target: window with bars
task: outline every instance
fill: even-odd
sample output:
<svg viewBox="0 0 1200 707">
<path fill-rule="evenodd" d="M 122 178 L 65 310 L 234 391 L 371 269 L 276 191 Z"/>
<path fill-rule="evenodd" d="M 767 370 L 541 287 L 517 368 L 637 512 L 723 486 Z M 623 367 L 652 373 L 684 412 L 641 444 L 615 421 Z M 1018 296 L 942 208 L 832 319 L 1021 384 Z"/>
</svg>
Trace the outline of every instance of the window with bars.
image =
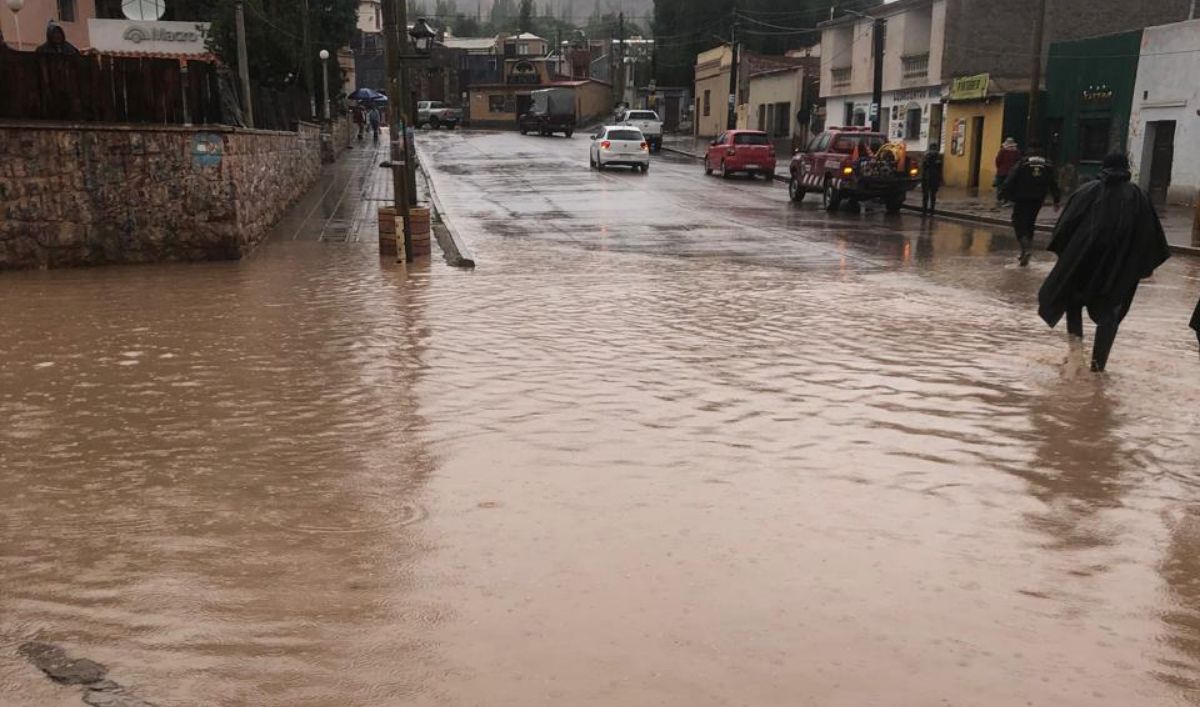
<svg viewBox="0 0 1200 707">
<path fill-rule="evenodd" d="M 928 77 L 930 56 L 928 52 L 924 54 L 902 57 L 902 79 L 919 79 Z"/>
<path fill-rule="evenodd" d="M 852 75 L 852 67 L 841 67 L 831 69 L 831 82 L 833 87 L 844 87 L 851 85 Z"/>
<path fill-rule="evenodd" d="M 58 16 L 58 21 L 63 22 L 70 22 L 72 23 L 76 21 L 76 4 L 75 0 L 57 0 Z"/>
</svg>

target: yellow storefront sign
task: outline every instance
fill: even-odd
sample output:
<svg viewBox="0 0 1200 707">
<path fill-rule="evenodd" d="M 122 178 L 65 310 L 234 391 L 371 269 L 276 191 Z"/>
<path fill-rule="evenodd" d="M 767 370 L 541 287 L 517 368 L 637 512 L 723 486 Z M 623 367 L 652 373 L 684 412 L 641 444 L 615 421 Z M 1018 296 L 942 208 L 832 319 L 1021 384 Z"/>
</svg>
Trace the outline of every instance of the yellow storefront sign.
<svg viewBox="0 0 1200 707">
<path fill-rule="evenodd" d="M 980 100 L 986 98 L 988 94 L 990 75 L 985 73 L 976 75 L 956 78 L 953 81 L 949 96 L 949 101 L 959 101 Z"/>
</svg>

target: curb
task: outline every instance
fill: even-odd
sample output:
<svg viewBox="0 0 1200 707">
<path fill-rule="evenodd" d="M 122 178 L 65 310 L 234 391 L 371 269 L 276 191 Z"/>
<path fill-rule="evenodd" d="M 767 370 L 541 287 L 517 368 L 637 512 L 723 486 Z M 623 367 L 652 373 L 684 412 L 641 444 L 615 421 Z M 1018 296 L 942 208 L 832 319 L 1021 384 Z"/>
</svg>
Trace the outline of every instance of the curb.
<svg viewBox="0 0 1200 707">
<path fill-rule="evenodd" d="M 442 249 L 448 264 L 454 267 L 471 268 L 476 267 L 476 261 L 473 253 L 460 234 L 448 217 L 448 213 L 438 195 L 431 174 L 426 168 L 424 159 L 418 159 L 418 168 L 425 180 L 430 199 L 439 218 L 442 228 L 434 229 L 439 245 Z"/>
<path fill-rule="evenodd" d="M 985 225 L 1011 227 L 1011 221 L 1004 219 L 977 215 L 965 212 L 934 210 L 933 216 L 946 219 Z M 1192 256 L 1200 256 L 1200 247 L 1169 244 L 1170 250 L 1174 253 Z M 703 156 L 692 153 L 663 144 L 660 149 L 696 160 L 702 160 Z M 1038 224 L 1034 231 L 1048 234 L 1053 232 L 1054 226 Z M 920 214 L 921 208 L 910 205 L 904 205 L 902 210 Z M 789 178 L 776 173 L 774 179 L 779 182 L 787 184 Z"/>
</svg>

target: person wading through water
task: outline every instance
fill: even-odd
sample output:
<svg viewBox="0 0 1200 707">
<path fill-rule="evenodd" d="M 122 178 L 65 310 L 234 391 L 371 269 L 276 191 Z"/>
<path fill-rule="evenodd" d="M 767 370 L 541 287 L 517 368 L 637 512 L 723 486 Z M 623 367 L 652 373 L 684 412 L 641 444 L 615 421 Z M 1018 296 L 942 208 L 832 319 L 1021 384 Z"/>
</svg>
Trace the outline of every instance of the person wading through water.
<svg viewBox="0 0 1200 707">
<path fill-rule="evenodd" d="M 1019 265 L 1024 268 L 1028 265 L 1038 217 L 1048 194 L 1053 196 L 1055 210 L 1059 208 L 1061 192 L 1053 164 L 1045 158 L 1039 146 L 1031 144 L 1028 156 L 1020 160 L 1000 188 L 1001 197 L 1013 203 L 1012 223 L 1020 245 Z"/>
<path fill-rule="evenodd" d="M 1200 342 L 1200 302 L 1198 302 L 1190 323 L 1191 328 L 1196 331 L 1198 342 Z"/>
<path fill-rule="evenodd" d="M 1092 371 L 1104 372 L 1120 324 L 1130 308 L 1140 280 L 1148 277 L 1170 257 L 1170 250 L 1158 217 L 1147 195 L 1130 181 L 1129 160 L 1124 154 L 1114 154 L 1105 158 L 1098 179 L 1082 186 L 1071 197 L 1057 224 L 1049 250 L 1059 255 L 1058 261 L 1039 291 L 1039 314 L 1051 328 L 1066 314 L 1070 336 L 1083 339 L 1082 309 L 1086 307 L 1090 317 L 1097 326 L 1091 364 Z"/>
</svg>

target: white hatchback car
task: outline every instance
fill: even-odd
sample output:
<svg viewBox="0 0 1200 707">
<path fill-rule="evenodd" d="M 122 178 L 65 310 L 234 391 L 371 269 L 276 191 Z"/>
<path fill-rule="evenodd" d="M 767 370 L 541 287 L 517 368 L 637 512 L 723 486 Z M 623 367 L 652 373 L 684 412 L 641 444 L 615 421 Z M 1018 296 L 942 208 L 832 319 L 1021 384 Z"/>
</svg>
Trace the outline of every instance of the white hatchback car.
<svg viewBox="0 0 1200 707">
<path fill-rule="evenodd" d="M 635 127 L 615 125 L 602 127 L 593 135 L 590 150 L 590 166 L 603 171 L 607 166 L 622 165 L 648 172 L 650 161 L 649 145 L 643 133 Z"/>
</svg>

